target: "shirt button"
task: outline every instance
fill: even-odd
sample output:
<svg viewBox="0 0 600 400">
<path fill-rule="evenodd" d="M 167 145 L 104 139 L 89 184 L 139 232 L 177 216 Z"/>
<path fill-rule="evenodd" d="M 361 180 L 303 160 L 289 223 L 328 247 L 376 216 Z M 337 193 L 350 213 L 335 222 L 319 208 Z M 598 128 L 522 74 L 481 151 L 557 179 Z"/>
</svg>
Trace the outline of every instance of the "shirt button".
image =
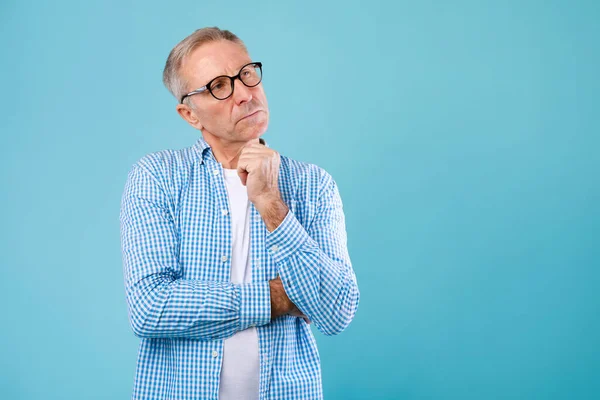
<svg viewBox="0 0 600 400">
<path fill-rule="evenodd" d="M 219 174 L 219 170 L 218 169 L 214 169 L 216 170 L 213 170 L 213 175 L 218 175 Z"/>
<path fill-rule="evenodd" d="M 218 352 L 215 350 L 212 351 L 212 355 L 214 358 L 218 357 Z"/>
<path fill-rule="evenodd" d="M 223 262 L 226 262 L 228 259 L 229 258 L 225 255 L 223 255 L 221 259 Z"/>
<path fill-rule="evenodd" d="M 273 247 L 272 245 L 270 249 L 271 251 L 272 252 L 277 252 L 279 248 L 278 247 L 277 245 L 273 245 Z"/>
<path fill-rule="evenodd" d="M 224 217 L 225 216 L 230 212 L 226 209 L 222 209 L 222 213 Z"/>
</svg>

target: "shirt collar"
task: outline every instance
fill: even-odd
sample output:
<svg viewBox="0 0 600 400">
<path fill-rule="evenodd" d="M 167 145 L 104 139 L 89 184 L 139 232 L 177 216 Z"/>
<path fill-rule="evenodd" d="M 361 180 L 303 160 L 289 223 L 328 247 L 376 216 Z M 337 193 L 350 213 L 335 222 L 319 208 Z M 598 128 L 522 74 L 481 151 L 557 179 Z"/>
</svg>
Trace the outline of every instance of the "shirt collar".
<svg viewBox="0 0 600 400">
<path fill-rule="evenodd" d="M 205 154 L 208 151 L 212 151 L 210 146 L 201 135 L 199 138 L 193 146 L 193 147 L 196 152 L 201 164 L 204 162 L 204 158 Z"/>
<path fill-rule="evenodd" d="M 197 154 L 201 163 L 203 163 L 207 153 L 210 152 L 211 156 L 212 154 L 212 149 L 210 145 L 208 143 L 203 137 L 204 136 L 200 136 L 199 138 L 193 146 L 193 147 Z M 260 139 L 259 137 L 259 142 L 267 147 L 269 147 L 266 141 L 261 137 Z"/>
</svg>

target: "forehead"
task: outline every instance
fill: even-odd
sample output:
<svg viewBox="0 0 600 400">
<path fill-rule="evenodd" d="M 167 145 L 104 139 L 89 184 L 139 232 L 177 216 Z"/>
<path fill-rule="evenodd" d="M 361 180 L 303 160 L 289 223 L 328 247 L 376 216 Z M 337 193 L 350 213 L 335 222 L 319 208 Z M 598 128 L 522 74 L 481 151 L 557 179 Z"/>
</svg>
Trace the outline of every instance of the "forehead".
<svg viewBox="0 0 600 400">
<path fill-rule="evenodd" d="M 222 40 L 204 44 L 192 51 L 184 60 L 182 67 L 182 71 L 185 75 L 189 83 L 193 86 L 202 86 L 214 77 L 221 75 L 227 75 L 232 76 L 238 73 L 240 68 L 251 61 L 249 54 L 239 45 L 230 41 Z"/>
</svg>

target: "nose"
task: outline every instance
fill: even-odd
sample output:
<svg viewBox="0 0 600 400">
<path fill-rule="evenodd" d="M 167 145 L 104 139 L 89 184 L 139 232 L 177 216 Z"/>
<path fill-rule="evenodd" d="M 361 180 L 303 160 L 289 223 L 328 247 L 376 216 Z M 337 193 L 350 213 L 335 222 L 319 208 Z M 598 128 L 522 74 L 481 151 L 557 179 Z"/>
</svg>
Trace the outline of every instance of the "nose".
<svg viewBox="0 0 600 400">
<path fill-rule="evenodd" d="M 239 105 L 245 102 L 248 102 L 252 100 L 251 88 L 248 87 L 241 82 L 240 79 L 234 79 L 234 86 L 233 97 L 236 104 Z"/>
</svg>

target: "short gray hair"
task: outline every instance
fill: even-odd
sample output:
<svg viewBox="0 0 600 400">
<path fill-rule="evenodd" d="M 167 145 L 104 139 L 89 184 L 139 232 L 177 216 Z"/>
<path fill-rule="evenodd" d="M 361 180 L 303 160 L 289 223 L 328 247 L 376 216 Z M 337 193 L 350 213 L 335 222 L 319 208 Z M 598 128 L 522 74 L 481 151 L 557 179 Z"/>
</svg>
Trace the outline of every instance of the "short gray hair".
<svg viewBox="0 0 600 400">
<path fill-rule="evenodd" d="M 222 40 L 228 40 L 241 46 L 247 53 L 247 48 L 241 39 L 231 32 L 227 30 L 222 30 L 217 27 L 205 27 L 195 31 L 180 42 L 172 49 L 167 59 L 163 72 L 163 82 L 166 87 L 179 103 L 181 97 L 187 93 L 187 87 L 188 83 L 180 73 L 185 58 L 194 50 L 200 46 L 207 43 Z"/>
</svg>

